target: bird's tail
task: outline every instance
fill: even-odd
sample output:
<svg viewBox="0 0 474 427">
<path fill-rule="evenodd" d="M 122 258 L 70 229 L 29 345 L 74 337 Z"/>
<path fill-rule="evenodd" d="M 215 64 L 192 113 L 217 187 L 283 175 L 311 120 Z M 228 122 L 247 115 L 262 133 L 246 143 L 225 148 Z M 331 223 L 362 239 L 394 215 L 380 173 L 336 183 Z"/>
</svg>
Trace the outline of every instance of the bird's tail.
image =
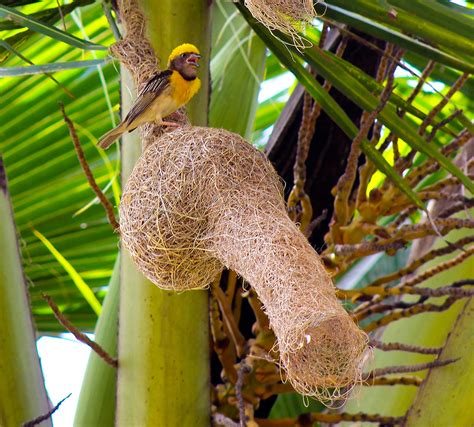
<svg viewBox="0 0 474 427">
<path fill-rule="evenodd" d="M 97 145 L 105 150 L 105 149 L 109 148 L 110 145 L 126 131 L 126 127 L 124 123 L 121 123 L 115 128 L 103 135 L 99 140 Z"/>
</svg>

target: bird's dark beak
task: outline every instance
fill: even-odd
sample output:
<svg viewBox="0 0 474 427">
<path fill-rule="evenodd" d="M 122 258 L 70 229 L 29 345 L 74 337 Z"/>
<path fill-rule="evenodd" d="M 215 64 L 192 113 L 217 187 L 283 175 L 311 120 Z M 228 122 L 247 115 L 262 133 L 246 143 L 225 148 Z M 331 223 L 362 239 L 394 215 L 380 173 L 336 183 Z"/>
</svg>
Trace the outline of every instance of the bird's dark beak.
<svg viewBox="0 0 474 427">
<path fill-rule="evenodd" d="M 199 60 L 201 57 L 201 55 L 193 53 L 191 53 L 186 60 L 187 63 L 195 66 L 198 67 L 200 66 L 199 61 Z"/>
</svg>

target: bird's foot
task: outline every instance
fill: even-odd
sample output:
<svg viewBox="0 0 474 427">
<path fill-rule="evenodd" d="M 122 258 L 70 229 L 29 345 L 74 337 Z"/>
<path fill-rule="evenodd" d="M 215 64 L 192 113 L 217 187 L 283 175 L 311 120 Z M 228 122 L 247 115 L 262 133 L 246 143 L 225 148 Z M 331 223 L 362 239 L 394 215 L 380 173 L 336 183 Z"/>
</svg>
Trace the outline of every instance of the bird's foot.
<svg viewBox="0 0 474 427">
<path fill-rule="evenodd" d="M 176 127 L 181 127 L 182 125 L 178 123 L 174 122 L 161 121 L 163 122 L 159 123 L 163 126 Z"/>
</svg>

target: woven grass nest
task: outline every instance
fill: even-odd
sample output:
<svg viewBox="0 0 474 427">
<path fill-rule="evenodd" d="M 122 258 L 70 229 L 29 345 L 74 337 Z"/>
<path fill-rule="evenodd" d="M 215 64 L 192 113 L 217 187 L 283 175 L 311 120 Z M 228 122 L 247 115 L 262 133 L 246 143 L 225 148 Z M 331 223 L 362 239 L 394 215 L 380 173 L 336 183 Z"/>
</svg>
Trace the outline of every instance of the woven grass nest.
<svg viewBox="0 0 474 427">
<path fill-rule="evenodd" d="M 245 4 L 252 16 L 264 25 L 271 31 L 277 30 L 292 37 L 293 43 L 296 47 L 301 48 L 307 47 L 312 44 L 299 35 L 304 31 L 306 25 L 311 23 L 317 17 L 312 0 L 245 0 Z"/>
<path fill-rule="evenodd" d="M 277 338 L 281 364 L 294 388 L 301 393 L 327 401 L 339 396 L 360 382 L 363 360 L 368 338 L 355 324 L 336 298 L 334 285 L 324 269 L 318 255 L 287 215 L 280 180 L 269 161 L 257 150 L 238 135 L 219 129 L 186 126 L 161 136 L 148 146 L 137 163 L 125 188 L 120 206 L 121 240 L 142 273 L 160 288 L 177 291 L 206 288 L 224 267 L 231 268 L 248 281 L 255 290 L 263 304 Z"/>
</svg>

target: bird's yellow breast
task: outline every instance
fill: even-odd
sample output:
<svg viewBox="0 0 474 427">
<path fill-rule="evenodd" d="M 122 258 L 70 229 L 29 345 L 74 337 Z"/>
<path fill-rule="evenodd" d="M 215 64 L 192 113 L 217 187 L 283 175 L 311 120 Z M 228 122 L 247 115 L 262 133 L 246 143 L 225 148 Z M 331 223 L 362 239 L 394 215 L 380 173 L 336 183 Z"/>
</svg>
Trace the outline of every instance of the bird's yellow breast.
<svg viewBox="0 0 474 427">
<path fill-rule="evenodd" d="M 188 103 L 191 98 L 197 93 L 201 86 L 201 82 L 199 78 L 189 81 L 184 79 L 178 71 L 174 71 L 170 77 L 170 85 L 172 89 L 172 99 L 177 103 L 178 108 Z"/>
</svg>

